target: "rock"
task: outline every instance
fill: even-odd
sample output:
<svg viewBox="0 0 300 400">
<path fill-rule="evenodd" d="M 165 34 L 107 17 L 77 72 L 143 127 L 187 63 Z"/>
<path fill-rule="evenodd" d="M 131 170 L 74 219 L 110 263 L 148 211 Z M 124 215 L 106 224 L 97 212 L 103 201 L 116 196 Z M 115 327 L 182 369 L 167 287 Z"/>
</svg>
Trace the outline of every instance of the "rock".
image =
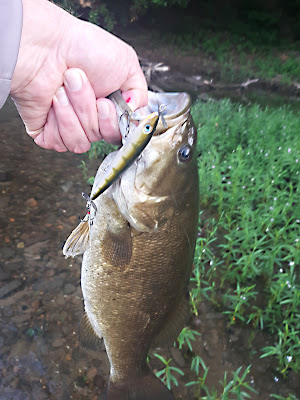
<svg viewBox="0 0 300 400">
<path fill-rule="evenodd" d="M 21 281 L 17 280 L 13 280 L 3 285 L 0 289 L 0 299 L 6 296 L 11 293 L 11 292 L 15 290 L 21 285 Z"/>
<path fill-rule="evenodd" d="M 75 286 L 69 283 L 67 283 L 64 287 L 63 292 L 64 290 L 64 294 L 70 294 L 74 292 L 76 290 Z"/>
<path fill-rule="evenodd" d="M 8 220 L 3 218 L 0 218 L 0 229 L 3 229 L 7 227 L 8 225 Z M 2 209 L 2 211 L 5 207 L 2 206 L 0 201 L 0 209 Z"/>
<path fill-rule="evenodd" d="M 12 248 L 8 247 L 1 247 L 0 250 L 1 258 L 3 259 L 7 259 L 11 258 L 15 255 L 15 251 Z"/>
<path fill-rule="evenodd" d="M 21 249 L 25 247 L 24 242 L 20 242 L 17 244 L 17 248 Z"/>
<path fill-rule="evenodd" d="M 75 216 L 72 216 L 68 218 L 68 221 L 73 225 L 75 225 L 79 223 L 79 218 Z"/>
<path fill-rule="evenodd" d="M 87 379 L 91 381 L 97 374 L 97 368 L 93 367 L 92 367 L 88 369 L 87 372 Z"/>
<path fill-rule="evenodd" d="M 94 379 L 94 385 L 98 387 L 99 388 L 103 388 L 105 383 L 105 381 L 101 375 L 96 375 Z"/>
<path fill-rule="evenodd" d="M 13 314 L 13 310 L 11 306 L 5 306 L 3 309 L 3 313 L 5 317 L 11 317 Z"/>
<path fill-rule="evenodd" d="M 47 240 L 39 242 L 38 242 L 26 248 L 24 252 L 25 258 L 28 260 L 40 260 L 41 258 L 41 251 L 47 248 L 49 244 L 49 241 Z"/>
<path fill-rule="evenodd" d="M 5 271 L 4 271 L 2 267 L 0 267 L 0 281 L 3 281 L 9 279 L 10 275 Z"/>
<path fill-rule="evenodd" d="M 0 349 L 3 347 L 4 343 L 4 339 L 1 335 L 0 337 Z"/>
<path fill-rule="evenodd" d="M 34 198 L 32 198 L 28 199 L 25 203 L 25 204 L 27 207 L 31 207 L 32 208 L 37 207 L 38 203 L 37 202 Z"/>
<path fill-rule="evenodd" d="M 72 181 L 69 181 L 65 182 L 65 183 L 61 185 L 62 190 L 66 193 L 68 192 L 73 185 L 73 182 Z"/>
<path fill-rule="evenodd" d="M 211 345 L 217 345 L 219 339 L 218 332 L 216 329 L 212 329 L 214 330 L 211 330 L 209 334 L 210 334 L 210 338 L 209 340 Z"/>
<path fill-rule="evenodd" d="M 179 349 L 174 347 L 172 347 L 170 351 L 175 362 L 181 367 L 185 367 L 186 365 L 186 363 Z"/>
<path fill-rule="evenodd" d="M 0 171 L 0 183 L 6 183 L 12 181 L 12 174 L 10 172 Z"/>
<path fill-rule="evenodd" d="M 52 279 L 44 280 L 43 279 L 39 281 L 34 284 L 34 290 L 39 291 L 43 291 L 48 292 L 57 289 L 61 289 L 64 283 L 64 279 L 66 278 L 66 273 L 62 273 L 58 275 L 53 277 Z"/>
<path fill-rule="evenodd" d="M 214 358 L 215 356 L 215 352 L 210 344 L 211 343 L 208 343 L 205 339 L 203 342 L 203 347 L 205 350 L 207 354 L 210 358 Z"/>
<path fill-rule="evenodd" d="M 55 340 L 52 344 L 53 347 L 62 347 L 65 343 L 64 339 L 60 338 L 59 338 Z"/>
</svg>

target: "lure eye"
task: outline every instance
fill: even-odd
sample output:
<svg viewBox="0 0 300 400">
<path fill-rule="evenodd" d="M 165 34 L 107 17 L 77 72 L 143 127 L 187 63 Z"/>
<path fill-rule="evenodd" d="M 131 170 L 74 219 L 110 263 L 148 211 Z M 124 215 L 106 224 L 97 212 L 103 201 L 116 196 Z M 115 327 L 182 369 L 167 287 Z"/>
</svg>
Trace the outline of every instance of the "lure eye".
<svg viewBox="0 0 300 400">
<path fill-rule="evenodd" d="M 179 149 L 178 154 L 179 160 L 183 162 L 186 162 L 190 160 L 192 155 L 192 151 L 190 147 L 187 145 L 186 145 Z"/>
<path fill-rule="evenodd" d="M 150 124 L 146 124 L 143 129 L 143 131 L 146 135 L 147 134 L 151 133 L 152 129 L 152 126 Z"/>
</svg>

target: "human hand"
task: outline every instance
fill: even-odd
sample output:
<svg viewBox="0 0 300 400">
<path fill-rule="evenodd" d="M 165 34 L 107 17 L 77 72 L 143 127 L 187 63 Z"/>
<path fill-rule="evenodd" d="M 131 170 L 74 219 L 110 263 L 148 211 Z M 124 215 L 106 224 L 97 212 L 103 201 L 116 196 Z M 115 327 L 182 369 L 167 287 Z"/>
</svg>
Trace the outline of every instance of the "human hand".
<svg viewBox="0 0 300 400">
<path fill-rule="evenodd" d="M 12 80 L 11 93 L 27 131 L 39 146 L 61 152 L 69 150 L 78 153 L 88 151 L 91 143 L 102 139 L 112 143 L 120 142 L 120 137 L 115 109 L 112 102 L 104 97 L 120 88 L 131 109 L 135 109 L 147 104 L 147 86 L 135 52 L 129 45 L 97 26 L 77 19 L 46 0 L 23 0 L 23 28 L 18 59 Z"/>
</svg>

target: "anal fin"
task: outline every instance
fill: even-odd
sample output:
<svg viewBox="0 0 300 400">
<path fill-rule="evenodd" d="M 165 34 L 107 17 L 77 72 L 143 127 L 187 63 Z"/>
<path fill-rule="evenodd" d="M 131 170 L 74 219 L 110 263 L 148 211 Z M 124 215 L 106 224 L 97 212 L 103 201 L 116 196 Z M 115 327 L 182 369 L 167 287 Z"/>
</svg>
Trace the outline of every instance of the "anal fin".
<svg viewBox="0 0 300 400">
<path fill-rule="evenodd" d="M 179 334 L 186 324 L 189 318 L 190 314 L 190 307 L 188 299 L 184 295 L 178 304 L 174 306 L 166 320 L 160 331 L 154 339 L 152 343 L 152 347 L 161 347 L 167 345 L 171 345 L 177 338 Z"/>
<path fill-rule="evenodd" d="M 77 335 L 78 335 L 78 339 L 82 347 L 92 350 L 96 351 L 102 348 L 102 338 L 97 335 L 94 330 L 89 320 L 87 313 L 85 312 L 79 324 Z"/>
</svg>

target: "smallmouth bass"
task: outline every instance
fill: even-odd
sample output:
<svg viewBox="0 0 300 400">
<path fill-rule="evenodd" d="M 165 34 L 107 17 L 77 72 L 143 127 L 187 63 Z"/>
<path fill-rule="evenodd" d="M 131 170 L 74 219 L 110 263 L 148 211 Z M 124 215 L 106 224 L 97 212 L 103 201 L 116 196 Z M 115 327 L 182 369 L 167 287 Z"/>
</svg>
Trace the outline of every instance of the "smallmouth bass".
<svg viewBox="0 0 300 400">
<path fill-rule="evenodd" d="M 164 123 L 158 123 L 155 134 L 135 162 L 102 194 L 94 200 L 96 207 L 90 210 L 91 215 L 83 230 L 81 225 L 73 231 L 64 247 L 64 254 L 69 257 L 84 252 L 82 265 L 81 282 L 85 309 L 85 313 L 79 328 L 79 340 L 86 347 L 97 349 L 102 337 L 110 363 L 110 381 L 107 394 L 107 400 L 173 400 L 172 393 L 156 378 L 147 365 L 147 357 L 150 347 L 172 343 L 183 328 L 189 312 L 188 286 L 192 265 L 197 234 L 199 197 L 196 145 L 196 130 L 190 114 L 190 97 L 184 93 L 167 93 L 161 94 L 149 92 L 149 102 L 147 107 L 137 110 L 142 115 L 149 115 L 162 103 L 166 105 Z M 98 170 L 90 198 L 97 190 L 99 181 L 117 154 L 112 152 L 103 162 Z"/>
</svg>

